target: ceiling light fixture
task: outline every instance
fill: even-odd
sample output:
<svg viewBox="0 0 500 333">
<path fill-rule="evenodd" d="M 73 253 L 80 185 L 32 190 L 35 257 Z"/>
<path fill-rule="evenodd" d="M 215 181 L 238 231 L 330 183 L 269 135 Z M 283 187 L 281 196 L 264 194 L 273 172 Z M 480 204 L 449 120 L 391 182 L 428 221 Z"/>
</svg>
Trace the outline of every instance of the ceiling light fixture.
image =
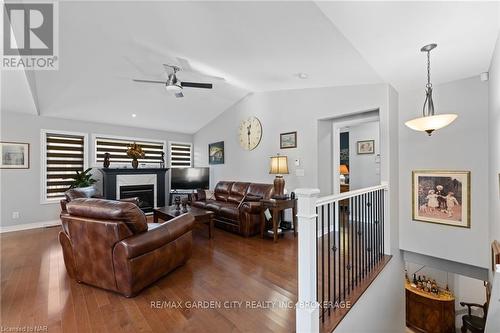
<svg viewBox="0 0 500 333">
<path fill-rule="evenodd" d="M 136 116 L 136 114 L 132 114 L 132 117 L 135 118 Z"/>
<path fill-rule="evenodd" d="M 307 73 L 304 73 L 300 72 L 302 73 L 297 73 L 296 76 L 301 79 L 307 79 L 309 77 Z"/>
<path fill-rule="evenodd" d="M 447 114 L 435 115 L 434 106 L 432 96 L 432 85 L 430 81 L 430 51 L 437 47 L 437 44 L 430 44 L 421 48 L 421 52 L 427 52 L 427 73 L 426 96 L 423 108 L 423 116 L 406 122 L 405 125 L 410 128 L 417 131 L 426 131 L 430 137 L 433 131 L 447 126 L 453 122 L 458 116 L 455 114 Z"/>
</svg>

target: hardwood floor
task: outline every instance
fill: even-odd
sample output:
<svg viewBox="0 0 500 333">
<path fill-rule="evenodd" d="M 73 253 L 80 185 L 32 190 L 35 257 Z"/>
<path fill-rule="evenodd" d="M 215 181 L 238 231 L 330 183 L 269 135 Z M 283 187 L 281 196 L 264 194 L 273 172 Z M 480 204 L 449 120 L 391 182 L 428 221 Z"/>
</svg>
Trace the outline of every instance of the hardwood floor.
<svg viewBox="0 0 500 333">
<path fill-rule="evenodd" d="M 134 298 L 128 299 L 117 294 L 77 283 L 67 277 L 60 247 L 57 238 L 59 227 L 1 234 L 0 238 L 1 262 L 1 315 L 0 322 L 2 327 L 40 327 L 47 326 L 48 332 L 240 332 L 293 332 L 295 328 L 295 311 L 293 307 L 297 300 L 297 241 L 290 232 L 277 243 L 257 237 L 246 238 L 216 229 L 214 240 L 208 240 L 206 228 L 197 228 L 194 232 L 194 254 L 188 263 L 157 282 Z M 197 301 L 218 301 L 222 302 L 205 304 L 212 308 L 193 308 Z M 241 308 L 234 302 L 232 308 L 223 308 L 231 304 L 224 301 L 242 301 Z M 174 309 L 173 302 L 181 302 L 181 307 Z M 282 303 L 265 303 L 271 301 Z"/>
</svg>

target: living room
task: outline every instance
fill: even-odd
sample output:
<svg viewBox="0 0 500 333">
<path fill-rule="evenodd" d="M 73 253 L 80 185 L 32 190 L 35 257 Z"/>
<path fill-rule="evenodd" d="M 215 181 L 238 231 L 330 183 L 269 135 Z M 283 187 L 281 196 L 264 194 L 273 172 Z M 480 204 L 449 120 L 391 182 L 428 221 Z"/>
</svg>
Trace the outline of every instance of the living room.
<svg viewBox="0 0 500 333">
<path fill-rule="evenodd" d="M 5 331 L 258 332 L 449 332 L 457 330 L 499 332 L 500 252 L 500 187 L 500 72 L 500 2 L 171 2 L 167 1 L 45 2 L 41 5 L 11 2 L 3 6 L 3 41 L 1 81 L 1 196 L 0 251 L 2 289 L 0 327 Z"/>
</svg>

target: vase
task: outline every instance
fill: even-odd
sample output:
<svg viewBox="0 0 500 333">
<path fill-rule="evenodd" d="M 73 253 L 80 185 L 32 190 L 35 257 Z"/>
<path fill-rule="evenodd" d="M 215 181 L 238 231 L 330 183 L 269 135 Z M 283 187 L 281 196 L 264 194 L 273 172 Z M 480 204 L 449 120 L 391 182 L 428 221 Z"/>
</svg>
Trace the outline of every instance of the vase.
<svg viewBox="0 0 500 333">
<path fill-rule="evenodd" d="M 132 167 L 135 169 L 137 169 L 139 164 L 137 159 L 133 159 L 132 162 Z"/>
</svg>

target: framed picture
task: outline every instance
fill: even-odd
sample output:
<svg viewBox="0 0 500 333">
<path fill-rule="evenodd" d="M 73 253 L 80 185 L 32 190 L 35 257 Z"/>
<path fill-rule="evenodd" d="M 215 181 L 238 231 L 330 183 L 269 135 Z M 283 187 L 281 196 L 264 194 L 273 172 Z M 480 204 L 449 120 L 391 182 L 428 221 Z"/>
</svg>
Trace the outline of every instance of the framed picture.
<svg viewBox="0 0 500 333">
<path fill-rule="evenodd" d="M 412 172 L 412 216 L 413 220 L 467 228 L 470 228 L 470 171 L 448 171 L 426 170 L 421 170 Z"/>
<path fill-rule="evenodd" d="M 374 154 L 375 152 L 375 141 L 373 140 L 364 140 L 362 141 L 357 141 L 357 154 Z"/>
<path fill-rule="evenodd" d="M 224 141 L 223 141 L 218 142 L 209 144 L 209 164 L 212 165 L 220 164 L 224 164 Z"/>
<path fill-rule="evenodd" d="M 0 142 L 0 169 L 29 169 L 29 158 L 30 160 L 29 151 L 29 143 L 7 142 Z"/>
<path fill-rule="evenodd" d="M 280 149 L 295 148 L 297 147 L 297 132 L 296 131 L 294 132 L 281 133 L 280 135 Z"/>
</svg>

